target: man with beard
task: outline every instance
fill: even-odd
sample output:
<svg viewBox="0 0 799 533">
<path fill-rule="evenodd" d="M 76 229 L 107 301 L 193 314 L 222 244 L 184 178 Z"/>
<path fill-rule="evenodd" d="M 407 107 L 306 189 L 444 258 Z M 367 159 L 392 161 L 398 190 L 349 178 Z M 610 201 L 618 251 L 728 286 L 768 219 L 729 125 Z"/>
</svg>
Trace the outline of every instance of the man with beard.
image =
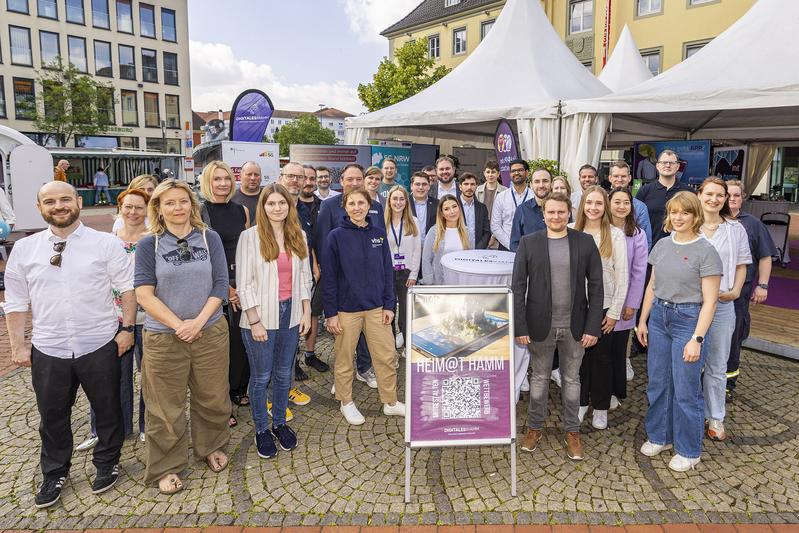
<svg viewBox="0 0 799 533">
<path fill-rule="evenodd" d="M 43 481 L 35 498 L 36 508 L 49 507 L 57 502 L 70 471 L 73 442 L 71 426 L 71 413 L 79 386 L 83 389 L 95 413 L 98 442 L 93 451 L 93 462 L 98 472 L 92 484 L 92 492 L 98 494 L 110 489 L 118 480 L 118 463 L 124 438 L 119 386 L 120 374 L 119 357 L 133 346 L 137 299 L 133 290 L 133 267 L 118 239 L 110 233 L 102 233 L 83 225 L 79 220 L 82 203 L 74 187 L 66 183 L 55 181 L 42 186 L 37 196 L 37 205 L 49 228 L 17 242 L 9 258 L 5 273 L 5 310 L 13 363 L 18 366 L 31 367 L 31 377 L 40 418 L 41 455 L 40 459 Z M 120 329 L 112 295 L 112 287 L 121 292 L 123 319 Z M 32 332 L 31 345 L 25 343 L 26 313 L 30 306 L 32 314 Z"/>
<path fill-rule="evenodd" d="M 429 195 L 439 200 L 447 194 L 455 196 L 457 199 L 461 194 L 455 182 L 455 167 L 454 160 L 448 156 L 442 156 L 436 162 L 436 171 L 437 179 L 436 183 L 431 184 Z"/>
<path fill-rule="evenodd" d="M 390 156 L 383 159 L 381 166 L 382 180 L 378 188 L 378 195 L 381 199 L 381 204 L 385 206 L 386 199 L 389 191 L 399 183 L 395 182 L 397 175 L 397 165 L 395 160 Z"/>
<path fill-rule="evenodd" d="M 487 249 L 491 234 L 487 207 L 482 203 L 476 200 L 475 195 L 477 187 L 477 179 L 475 175 L 470 173 L 463 173 L 459 179 L 459 187 L 461 194 L 460 199 L 461 207 L 466 225 L 470 243 L 473 249 Z"/>
<path fill-rule="evenodd" d="M 240 172 L 240 186 L 231 199 L 235 203 L 245 206 L 249 211 L 251 220 L 254 221 L 257 210 L 258 199 L 261 191 L 262 170 L 258 163 L 251 161 L 247 161 L 242 166 Z"/>
<path fill-rule="evenodd" d="M 340 193 L 331 189 L 330 186 L 331 182 L 330 171 L 327 167 L 323 166 L 316 167 L 317 175 L 317 189 L 315 195 L 322 200 L 339 195 Z"/>
<path fill-rule="evenodd" d="M 518 207 L 514 215 L 512 225 L 510 245 L 510 250 L 516 252 L 520 241 L 523 236 L 546 228 L 544 221 L 542 206 L 544 201 L 551 193 L 552 179 L 550 172 L 544 168 L 538 168 L 533 171 L 532 175 L 531 184 L 534 195 L 532 199 L 528 200 Z"/>
<path fill-rule="evenodd" d="M 597 168 L 589 164 L 585 164 L 579 168 L 579 179 L 580 189 L 573 192 L 570 199 L 574 208 L 578 208 L 580 204 L 583 193 L 588 187 L 599 184 Z"/>
<path fill-rule="evenodd" d="M 491 217 L 491 230 L 495 238 L 499 242 L 500 250 L 509 251 L 510 243 L 513 219 L 517 208 L 529 199 L 531 192 L 527 185 L 529 166 L 525 160 L 517 159 L 510 162 L 510 170 L 512 186 L 496 196 Z"/>
</svg>

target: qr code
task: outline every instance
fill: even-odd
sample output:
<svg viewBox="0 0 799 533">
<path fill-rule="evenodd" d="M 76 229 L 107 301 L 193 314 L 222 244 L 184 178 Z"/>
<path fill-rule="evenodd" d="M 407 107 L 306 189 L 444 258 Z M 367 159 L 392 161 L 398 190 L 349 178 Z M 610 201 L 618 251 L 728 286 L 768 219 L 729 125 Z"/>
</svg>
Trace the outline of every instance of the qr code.
<svg viewBox="0 0 799 533">
<path fill-rule="evenodd" d="M 441 394 L 442 402 L 442 419 L 476 419 L 481 417 L 481 380 L 476 377 L 455 377 L 442 380 Z"/>
</svg>

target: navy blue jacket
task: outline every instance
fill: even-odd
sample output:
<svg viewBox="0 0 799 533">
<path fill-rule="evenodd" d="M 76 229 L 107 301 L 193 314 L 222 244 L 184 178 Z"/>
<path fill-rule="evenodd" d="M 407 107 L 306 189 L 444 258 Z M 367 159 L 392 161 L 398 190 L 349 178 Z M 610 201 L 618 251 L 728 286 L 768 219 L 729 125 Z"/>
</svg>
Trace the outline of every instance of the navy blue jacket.
<svg viewBox="0 0 799 533">
<path fill-rule="evenodd" d="M 355 312 L 366 311 L 378 308 L 393 311 L 395 307 L 394 280 L 393 266 L 388 242 L 384 228 L 372 226 L 371 216 L 367 216 L 367 227 L 359 227 L 346 218 L 338 228 L 334 229 L 328 234 L 324 247 L 322 264 L 324 274 L 322 279 L 324 315 L 328 318 L 335 316 L 340 312 Z"/>
<path fill-rule="evenodd" d="M 535 197 L 524 202 L 517 208 L 513 218 L 510 243 L 510 251 L 516 252 L 522 237 L 525 235 L 531 234 L 546 228 L 543 217 L 543 212 L 541 208 L 537 203 Z"/>
<path fill-rule="evenodd" d="M 346 212 L 343 206 L 343 194 L 334 197 L 325 199 L 321 203 L 316 221 L 313 245 L 318 259 L 324 272 L 324 266 L 322 262 L 323 253 L 328 235 L 333 229 L 338 228 L 347 217 Z M 369 216 L 372 224 L 377 228 L 381 228 L 384 236 L 386 236 L 383 207 L 376 201 L 372 201 L 372 205 L 369 211 Z"/>
</svg>

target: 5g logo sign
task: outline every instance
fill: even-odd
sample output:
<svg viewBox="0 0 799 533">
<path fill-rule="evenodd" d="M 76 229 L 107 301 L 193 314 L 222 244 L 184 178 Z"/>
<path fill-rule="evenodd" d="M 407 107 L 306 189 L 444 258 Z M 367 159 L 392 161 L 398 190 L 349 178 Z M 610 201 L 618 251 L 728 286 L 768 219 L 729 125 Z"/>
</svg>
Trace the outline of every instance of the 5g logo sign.
<svg viewBox="0 0 799 533">
<path fill-rule="evenodd" d="M 497 147 L 497 151 L 500 153 L 505 153 L 510 152 L 513 148 L 513 140 L 512 135 L 508 134 L 501 134 L 496 137 Z"/>
</svg>

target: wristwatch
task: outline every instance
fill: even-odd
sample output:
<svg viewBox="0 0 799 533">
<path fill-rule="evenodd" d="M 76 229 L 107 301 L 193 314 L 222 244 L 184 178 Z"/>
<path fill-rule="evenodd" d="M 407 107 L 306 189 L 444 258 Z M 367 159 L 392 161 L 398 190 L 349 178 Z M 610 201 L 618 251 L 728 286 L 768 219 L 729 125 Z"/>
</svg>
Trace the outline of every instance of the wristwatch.
<svg viewBox="0 0 799 533">
<path fill-rule="evenodd" d="M 135 331 L 135 325 L 127 325 L 129 326 L 122 325 L 119 330 L 131 333 L 134 333 Z"/>
<path fill-rule="evenodd" d="M 695 340 L 698 344 L 702 344 L 704 341 L 704 337 L 702 336 L 696 335 L 692 337 L 692 340 Z"/>
<path fill-rule="evenodd" d="M 761 288 L 765 290 L 768 290 L 768 283 L 759 283 L 758 282 L 757 287 Z"/>
</svg>

